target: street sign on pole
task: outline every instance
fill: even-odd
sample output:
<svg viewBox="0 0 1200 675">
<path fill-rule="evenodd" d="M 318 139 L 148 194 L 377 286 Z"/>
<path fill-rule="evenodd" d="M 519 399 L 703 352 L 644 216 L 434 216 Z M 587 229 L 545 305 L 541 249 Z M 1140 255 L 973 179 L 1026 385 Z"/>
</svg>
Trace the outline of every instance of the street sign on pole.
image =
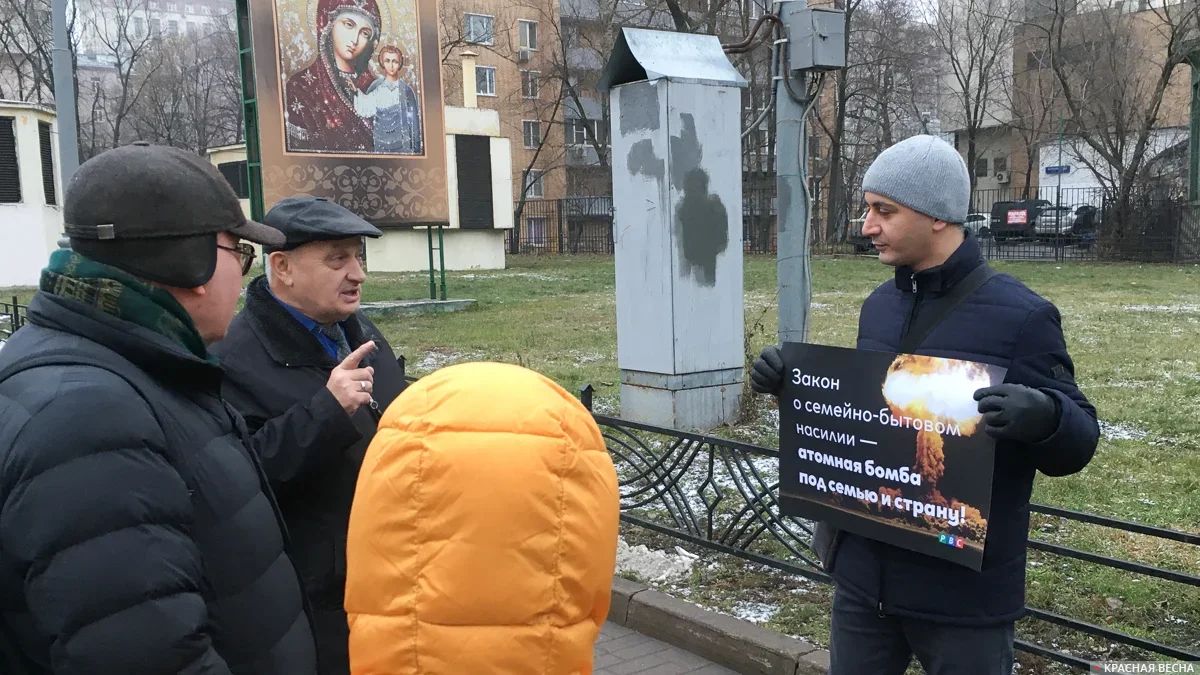
<svg viewBox="0 0 1200 675">
<path fill-rule="evenodd" d="M 1047 166 L 1044 172 L 1048 175 L 1061 175 L 1070 173 L 1071 169 L 1071 165 L 1058 165 L 1054 166 Z"/>
</svg>

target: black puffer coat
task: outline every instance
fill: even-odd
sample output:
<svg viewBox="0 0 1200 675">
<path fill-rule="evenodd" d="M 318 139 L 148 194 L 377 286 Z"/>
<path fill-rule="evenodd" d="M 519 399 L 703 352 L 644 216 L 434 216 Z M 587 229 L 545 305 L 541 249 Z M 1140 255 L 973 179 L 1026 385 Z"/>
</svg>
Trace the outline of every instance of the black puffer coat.
<svg viewBox="0 0 1200 675">
<path fill-rule="evenodd" d="M 29 322 L 0 350 L 0 671 L 100 675 L 171 674 L 310 675 L 316 671 L 314 638 L 295 569 L 287 555 L 278 509 L 248 442 L 245 424 L 220 398 L 222 371 L 164 336 L 70 300 L 41 293 L 30 303 Z"/>
</svg>

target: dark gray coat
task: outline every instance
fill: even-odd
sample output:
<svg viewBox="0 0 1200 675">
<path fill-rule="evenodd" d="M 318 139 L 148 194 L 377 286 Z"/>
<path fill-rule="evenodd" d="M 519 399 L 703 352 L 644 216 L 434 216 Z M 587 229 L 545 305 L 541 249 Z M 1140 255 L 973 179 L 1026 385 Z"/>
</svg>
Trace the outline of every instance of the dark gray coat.
<svg viewBox="0 0 1200 675">
<path fill-rule="evenodd" d="M 292 552 L 314 610 L 322 674 L 346 673 L 348 629 L 343 606 L 345 579 L 345 546 L 349 515 L 361 463 L 383 412 L 405 386 L 404 375 L 391 348 L 373 324 L 360 313 L 343 323 L 351 349 L 374 339 L 378 349 L 362 364 L 374 367 L 374 395 L 378 408 L 363 407 L 349 417 L 325 385 L 336 362 L 319 343 L 269 292 L 265 277 L 258 277 L 247 287 L 245 309 L 236 317 L 225 339 L 213 347 L 226 371 L 224 390 L 227 400 L 242 413 L 253 435 L 253 444 L 274 487 L 293 543 Z"/>
</svg>

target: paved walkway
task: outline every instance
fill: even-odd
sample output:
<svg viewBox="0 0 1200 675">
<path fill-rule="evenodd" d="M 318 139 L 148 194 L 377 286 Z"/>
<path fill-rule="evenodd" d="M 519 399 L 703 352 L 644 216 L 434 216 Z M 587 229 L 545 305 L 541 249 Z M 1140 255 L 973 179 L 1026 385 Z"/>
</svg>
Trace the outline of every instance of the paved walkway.
<svg viewBox="0 0 1200 675">
<path fill-rule="evenodd" d="M 720 666 L 692 653 L 646 636 L 612 622 L 605 624 L 596 646 L 595 675 L 674 675 L 684 673 L 699 675 L 738 675 L 733 671 Z"/>
</svg>

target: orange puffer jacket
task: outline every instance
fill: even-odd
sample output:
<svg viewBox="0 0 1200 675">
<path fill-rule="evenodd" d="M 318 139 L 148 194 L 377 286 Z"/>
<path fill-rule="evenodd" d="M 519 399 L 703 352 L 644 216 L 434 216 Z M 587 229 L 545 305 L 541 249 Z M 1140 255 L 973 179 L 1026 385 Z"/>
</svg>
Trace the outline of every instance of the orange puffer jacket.
<svg viewBox="0 0 1200 675">
<path fill-rule="evenodd" d="M 411 386 L 388 407 L 363 463 L 350 519 L 347 554 L 346 608 L 350 627 L 350 668 L 355 675 L 560 675 L 592 673 L 593 645 L 608 612 L 616 551 L 619 499 L 616 474 L 598 427 L 582 405 L 551 380 L 515 365 L 473 363 L 442 369 Z"/>
</svg>

